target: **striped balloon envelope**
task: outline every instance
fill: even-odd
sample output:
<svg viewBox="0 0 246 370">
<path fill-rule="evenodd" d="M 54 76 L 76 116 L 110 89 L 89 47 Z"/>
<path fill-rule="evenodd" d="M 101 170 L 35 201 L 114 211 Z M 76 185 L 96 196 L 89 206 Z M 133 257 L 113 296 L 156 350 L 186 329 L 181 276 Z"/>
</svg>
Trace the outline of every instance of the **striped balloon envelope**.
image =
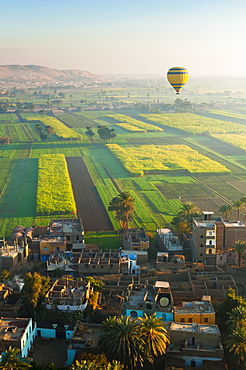
<svg viewBox="0 0 246 370">
<path fill-rule="evenodd" d="M 189 73 L 187 69 L 182 67 L 172 67 L 167 73 L 167 77 L 168 81 L 171 85 L 176 91 L 176 94 L 180 94 L 179 93 L 181 89 L 189 79 Z"/>
</svg>

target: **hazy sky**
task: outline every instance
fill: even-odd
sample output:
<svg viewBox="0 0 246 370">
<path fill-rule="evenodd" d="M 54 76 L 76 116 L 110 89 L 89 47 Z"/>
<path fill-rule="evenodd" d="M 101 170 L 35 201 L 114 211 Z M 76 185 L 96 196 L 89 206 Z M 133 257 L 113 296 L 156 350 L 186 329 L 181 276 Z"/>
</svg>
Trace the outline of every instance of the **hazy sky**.
<svg viewBox="0 0 246 370">
<path fill-rule="evenodd" d="M 0 64 L 35 64 L 60 69 L 83 69 L 95 74 L 115 73 L 132 74 L 165 74 L 171 66 L 184 66 L 194 75 L 246 75 L 246 23 L 245 19 L 246 9 L 246 0 L 240 0 L 167 0 L 37 0 L 1 0 L 0 21 Z"/>
</svg>

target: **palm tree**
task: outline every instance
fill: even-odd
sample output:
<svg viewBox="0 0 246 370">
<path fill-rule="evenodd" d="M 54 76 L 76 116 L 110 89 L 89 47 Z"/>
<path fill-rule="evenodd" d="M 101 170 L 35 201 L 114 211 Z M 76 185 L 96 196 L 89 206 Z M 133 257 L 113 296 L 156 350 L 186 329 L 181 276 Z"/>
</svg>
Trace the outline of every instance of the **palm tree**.
<svg viewBox="0 0 246 370">
<path fill-rule="evenodd" d="M 25 362 L 17 356 L 20 351 L 20 349 L 18 348 L 13 348 L 10 346 L 8 350 L 7 350 L 3 353 L 2 358 L 0 362 L 0 369 L 5 370 L 25 370 L 31 368 L 31 366 L 29 363 Z"/>
<path fill-rule="evenodd" d="M 229 318 L 226 322 L 227 326 L 228 324 L 228 329 L 230 332 L 236 329 L 237 328 L 246 328 L 246 307 L 242 305 L 238 305 L 240 306 L 235 307 L 232 311 L 228 313 L 229 317 Z"/>
<path fill-rule="evenodd" d="M 238 200 L 233 204 L 233 207 L 237 209 L 237 220 L 240 221 L 240 210 L 241 208 L 244 204 L 243 200 L 242 199 L 242 198 Z"/>
<path fill-rule="evenodd" d="M 130 192 L 122 191 L 115 197 L 110 201 L 109 205 L 108 210 L 111 211 L 115 212 L 115 217 L 117 221 L 119 221 L 121 228 L 125 229 L 126 231 L 128 228 L 129 221 L 133 216 L 135 209 L 134 205 L 135 199 L 131 196 Z"/>
<path fill-rule="evenodd" d="M 180 227 L 183 222 L 182 229 L 185 225 L 186 232 L 190 232 L 192 228 L 192 226 L 193 218 L 196 217 L 200 216 L 201 213 L 199 209 L 195 204 L 196 203 L 189 201 L 187 201 L 183 203 L 181 209 L 176 217 L 178 217 L 173 220 L 174 222 L 174 226 L 180 224 Z"/>
<path fill-rule="evenodd" d="M 141 335 L 141 325 L 139 321 L 130 317 L 122 316 L 118 317 L 114 316 L 115 317 L 110 317 L 103 321 L 102 326 L 102 333 L 99 338 L 98 342 L 98 346 L 105 352 L 109 359 L 114 360 L 120 361 L 127 369 L 132 369 L 136 368 L 137 363 L 143 366 L 144 356 L 143 350 L 144 348 L 144 343 L 143 339 Z"/>
<path fill-rule="evenodd" d="M 98 363 L 96 360 L 92 361 L 86 360 L 82 360 L 84 361 L 77 361 L 74 363 L 76 364 L 71 366 L 71 370 L 122 370 L 125 368 L 124 367 L 120 362 L 116 361 L 109 362 L 105 363 Z"/>
<path fill-rule="evenodd" d="M 238 255 L 239 259 L 238 264 L 240 268 L 241 266 L 241 264 L 242 256 L 246 250 L 246 242 L 244 241 L 238 241 L 234 243 L 232 250 L 236 252 Z"/>
<path fill-rule="evenodd" d="M 150 316 L 145 315 L 144 318 L 139 318 L 142 326 L 141 333 L 142 338 L 145 344 L 144 346 L 145 348 L 144 350 L 150 360 L 150 362 L 154 362 L 154 357 L 165 353 L 167 345 L 170 343 L 167 333 L 166 329 L 164 328 L 163 323 L 161 318 L 157 318 L 155 313 Z"/>
<path fill-rule="evenodd" d="M 232 213 L 232 206 L 229 204 L 225 204 L 223 205 L 219 208 L 219 212 L 222 212 L 226 220 L 228 220 L 229 215 Z"/>
<path fill-rule="evenodd" d="M 229 339 L 227 342 L 226 346 L 229 350 L 229 352 L 233 352 L 232 353 L 237 360 L 238 366 L 242 365 L 242 368 L 245 369 L 246 361 L 246 328 L 244 327 L 242 328 L 237 328 L 229 335 Z"/>
</svg>

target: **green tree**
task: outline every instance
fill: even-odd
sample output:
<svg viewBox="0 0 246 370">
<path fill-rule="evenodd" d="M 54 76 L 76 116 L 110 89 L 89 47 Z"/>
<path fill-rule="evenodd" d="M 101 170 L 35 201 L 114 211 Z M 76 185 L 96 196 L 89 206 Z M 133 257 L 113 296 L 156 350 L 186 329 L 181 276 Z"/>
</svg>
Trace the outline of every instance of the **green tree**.
<svg viewBox="0 0 246 370">
<path fill-rule="evenodd" d="M 144 318 L 139 318 L 142 326 L 141 331 L 141 336 L 143 340 L 144 344 L 144 351 L 149 359 L 150 362 L 153 362 L 156 356 L 165 354 L 167 346 L 170 342 L 168 337 L 167 332 L 163 325 L 161 318 L 157 318 L 155 314 L 148 316 L 145 314 Z"/>
<path fill-rule="evenodd" d="M 116 361 L 109 362 L 103 363 L 97 362 L 97 360 L 92 361 L 86 360 L 82 360 L 81 362 L 77 361 L 74 363 L 76 364 L 71 366 L 71 370 L 122 370 L 125 368 L 124 367 L 120 362 Z"/>
<path fill-rule="evenodd" d="M 173 228 L 176 232 L 179 232 L 190 233 L 192 229 L 192 226 L 193 218 L 201 215 L 201 213 L 199 209 L 195 204 L 195 203 L 190 201 L 182 202 L 182 206 L 177 216 L 172 220 L 171 224 Z"/>
<path fill-rule="evenodd" d="M 19 348 L 13 348 L 10 346 L 8 350 L 7 350 L 2 354 L 2 358 L 0 362 L 0 369 L 5 370 L 25 370 L 31 368 L 31 365 L 27 362 L 24 361 L 18 357 L 18 352 L 19 354 L 20 350 Z"/>
<path fill-rule="evenodd" d="M 230 334 L 229 334 L 228 338 L 229 338 L 226 344 L 226 346 L 233 355 L 237 361 L 238 365 L 243 369 L 245 369 L 246 365 L 246 328 L 244 327 L 240 328 L 238 327 Z"/>
<path fill-rule="evenodd" d="M 88 282 L 90 282 L 90 286 L 94 288 L 95 291 L 101 291 L 104 285 L 103 281 L 102 281 L 98 279 L 96 279 L 93 277 L 87 276 L 84 280 Z"/>
<path fill-rule="evenodd" d="M 91 128 L 92 127 L 88 126 L 86 127 L 87 131 L 86 129 L 85 133 L 88 137 L 91 142 L 93 142 L 93 137 L 94 139 L 95 134 Z"/>
<path fill-rule="evenodd" d="M 240 328 L 245 327 L 246 329 L 246 306 L 240 305 L 234 308 L 233 308 L 231 312 L 228 312 L 229 318 L 226 322 L 229 331 L 231 332 L 237 328 Z"/>
<path fill-rule="evenodd" d="M 244 253 L 246 250 L 246 242 L 244 241 L 238 241 L 234 243 L 232 250 L 236 252 L 238 255 L 238 259 L 239 257 L 238 263 L 239 267 L 241 267 L 241 263 L 242 257 Z"/>
<path fill-rule="evenodd" d="M 115 213 L 115 217 L 118 222 L 119 220 L 120 226 L 122 229 L 127 230 L 128 228 L 129 221 L 133 216 L 135 209 L 135 208 L 134 204 L 135 200 L 129 192 L 123 191 L 111 200 L 109 204 L 108 211 L 111 211 Z"/>
<path fill-rule="evenodd" d="M 28 313 L 33 316 L 36 309 L 40 307 L 37 306 L 41 306 L 43 300 L 47 291 L 48 291 L 49 287 L 49 278 L 40 275 L 40 274 L 36 272 L 32 273 L 29 272 L 25 275 L 24 280 L 24 285 L 22 291 L 22 297 L 24 305 Z"/>
<path fill-rule="evenodd" d="M 237 211 L 237 219 L 239 222 L 240 218 L 240 212 L 241 208 L 244 204 L 243 200 L 242 199 L 242 198 L 238 200 L 233 204 L 233 206 Z"/>
<path fill-rule="evenodd" d="M 225 219 L 228 220 L 229 216 L 232 212 L 233 210 L 232 205 L 228 204 L 226 204 L 222 205 L 219 209 L 219 212 L 222 212 L 224 216 Z"/>
<path fill-rule="evenodd" d="M 10 272 L 8 270 L 4 269 L 3 269 L 0 275 L 0 281 L 3 282 L 9 280 L 11 277 Z"/>
<path fill-rule="evenodd" d="M 98 134 L 101 140 L 105 143 L 109 142 L 107 141 L 114 138 L 115 137 L 116 137 L 115 131 L 114 129 L 110 129 L 106 126 L 98 126 L 97 131 Z"/>
<path fill-rule="evenodd" d="M 141 325 L 139 321 L 130 317 L 122 316 L 118 317 L 114 316 L 115 317 L 110 317 L 103 321 L 101 330 L 103 330 L 99 337 L 98 344 L 99 348 L 102 349 L 110 360 L 116 360 L 123 364 L 126 368 L 131 370 L 136 368 L 137 364 L 143 365 L 144 359 L 144 351 L 143 353 L 144 343 L 143 339 L 141 336 Z"/>
</svg>

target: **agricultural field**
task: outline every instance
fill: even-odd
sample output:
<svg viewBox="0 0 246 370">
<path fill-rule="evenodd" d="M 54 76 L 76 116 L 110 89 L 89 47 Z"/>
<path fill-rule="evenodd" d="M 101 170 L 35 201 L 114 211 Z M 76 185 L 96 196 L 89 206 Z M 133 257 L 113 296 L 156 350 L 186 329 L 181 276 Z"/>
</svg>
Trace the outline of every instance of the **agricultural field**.
<svg viewBox="0 0 246 370">
<path fill-rule="evenodd" d="M 76 207 L 66 162 L 64 155 L 58 154 L 44 155 L 39 156 L 38 165 L 38 178 L 36 211 L 38 215 L 69 214 L 67 213 L 76 214 Z"/>
<path fill-rule="evenodd" d="M 97 88 L 67 93 L 60 109 L 45 109 L 41 115 L 39 107 L 33 112 L 25 112 L 0 114 L 0 136 L 11 136 L 12 144 L 0 146 L 0 212 L 0 235 L 9 236 L 11 228 L 20 223 L 24 226 L 47 225 L 51 217 L 75 217 L 77 212 L 82 218 L 90 242 L 107 244 L 103 239 L 110 235 L 118 244 L 118 237 L 114 232 L 119 226 L 112 213 L 107 212 L 109 201 L 121 190 L 129 191 L 135 197 L 136 213 L 130 226 L 142 227 L 151 231 L 168 226 L 181 207 L 183 201 L 190 200 L 203 210 L 211 210 L 217 214 L 221 205 L 227 203 L 232 204 L 246 193 L 246 131 L 244 110 L 233 112 L 223 108 L 194 114 L 188 113 L 158 113 L 154 105 L 158 98 L 167 104 L 176 100 L 176 96 L 169 97 L 169 89 L 160 84 L 156 86 L 130 86 L 125 82 L 126 86 L 121 88 Z M 106 146 L 97 136 L 97 125 L 105 125 L 116 131 L 117 137 Z M 45 131 L 45 126 L 54 126 L 55 134 L 49 135 L 46 141 L 40 141 L 36 123 Z M 96 134 L 92 144 L 85 135 L 86 126 L 91 126 Z M 208 94 L 204 91 L 202 96 L 195 94 L 193 98 L 202 101 Z M 122 102 L 132 103 L 132 107 L 119 109 Z M 67 204 L 58 200 L 64 199 L 64 192 L 69 200 Z M 69 180 L 66 186 L 61 181 L 65 176 Z M 90 105 L 78 102 L 82 99 L 88 101 Z M 23 95 L 18 92 L 18 99 L 23 99 Z M 46 104 L 46 99 L 40 99 L 41 103 Z M 78 104 L 82 113 L 75 109 Z M 188 93 L 184 92 L 184 97 L 189 98 Z M 92 109 L 93 101 L 98 103 Z M 218 95 L 218 100 L 222 101 L 222 97 Z M 30 102 L 33 97 L 27 96 Z M 107 104 L 113 107 L 109 109 Z"/>
<path fill-rule="evenodd" d="M 218 172 L 230 172 L 226 167 L 217 162 L 211 160 L 200 154 L 196 151 L 184 145 L 168 145 L 164 146 L 150 145 L 145 145 L 132 148 L 130 147 L 124 148 L 116 144 L 107 144 L 107 146 L 122 163 L 129 172 L 133 175 L 143 176 L 144 174 L 156 171 L 181 171 L 186 170 L 192 173 L 203 172 L 209 173 Z"/>
<path fill-rule="evenodd" d="M 55 116 L 61 121 L 63 122 L 70 127 L 77 128 L 82 128 L 85 130 L 87 126 L 96 127 L 97 127 L 97 125 L 92 119 L 88 119 L 83 113 L 68 113 L 56 112 Z"/>
<path fill-rule="evenodd" d="M 0 113 L 0 124 L 18 123 L 19 123 L 19 120 L 17 116 L 15 115 L 17 114 L 11 113 Z"/>
<path fill-rule="evenodd" d="M 134 131 L 134 127 L 136 127 L 135 131 L 137 131 L 137 129 L 141 129 L 145 131 L 151 131 L 149 132 L 158 131 L 162 131 L 164 130 L 154 125 L 148 124 L 142 121 L 137 120 L 128 116 L 120 114 L 114 114 L 110 115 L 107 115 L 105 118 L 113 119 L 113 123 L 115 122 L 116 124 L 121 126 L 122 127 L 127 129 L 126 127 L 130 127 L 130 130 L 128 131 Z"/>
<path fill-rule="evenodd" d="M 80 134 L 77 133 L 63 124 L 63 123 L 56 118 L 54 117 L 47 117 L 39 116 L 37 117 L 27 117 L 25 118 L 29 121 L 36 120 L 34 121 L 38 120 L 43 124 L 46 126 L 50 126 L 54 128 L 55 133 L 58 138 L 67 139 L 80 139 L 82 138 Z"/>
<path fill-rule="evenodd" d="M 106 231 L 113 230 L 113 227 L 105 208 L 100 197 L 96 187 L 94 184 L 82 158 L 83 157 L 68 157 L 67 160 L 68 168 L 73 189 L 75 199 L 77 207 L 77 211 L 81 217 L 83 221 L 83 225 L 86 231 Z"/>
<path fill-rule="evenodd" d="M 242 125 L 236 123 L 224 121 L 217 119 L 209 118 L 198 115 L 187 113 L 181 113 L 179 114 L 159 114 L 139 115 L 142 117 L 165 126 L 171 127 L 194 134 L 226 134 L 231 133 L 240 134 L 246 134 L 246 128 Z"/>
</svg>

